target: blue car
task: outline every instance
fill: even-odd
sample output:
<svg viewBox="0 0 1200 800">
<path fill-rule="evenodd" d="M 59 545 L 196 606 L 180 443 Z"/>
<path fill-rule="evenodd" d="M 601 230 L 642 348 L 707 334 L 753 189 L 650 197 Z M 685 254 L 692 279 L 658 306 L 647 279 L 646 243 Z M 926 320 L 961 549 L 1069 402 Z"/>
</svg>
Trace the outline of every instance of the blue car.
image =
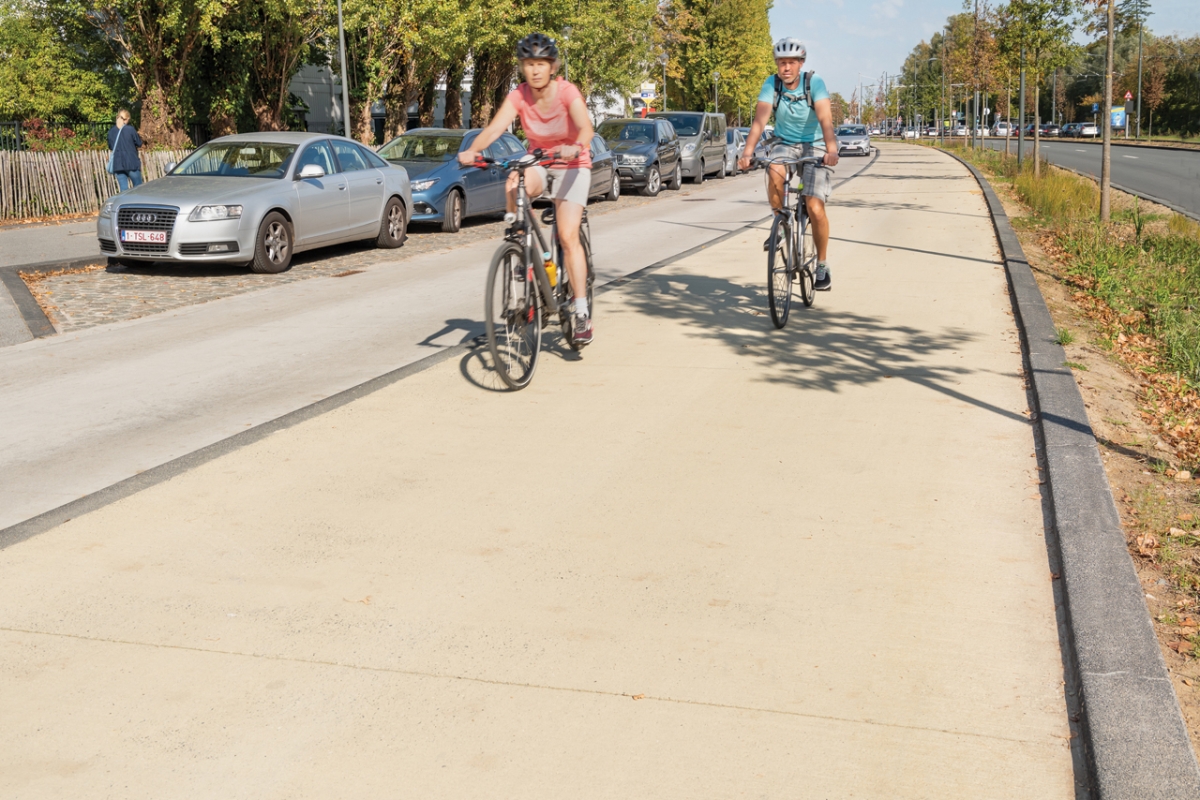
<svg viewBox="0 0 1200 800">
<path fill-rule="evenodd" d="M 433 128 L 420 128 L 408 131 L 381 147 L 377 154 L 391 163 L 406 168 L 411 182 L 413 207 L 412 222 L 440 223 L 444 232 L 457 232 L 466 217 L 500 213 L 505 209 L 505 174 L 499 167 L 491 166 L 485 169 L 461 166 L 457 160 L 457 154 L 470 146 L 481 129 L 460 130 Z M 485 155 L 496 160 L 507 160 L 526 152 L 524 145 L 512 134 L 506 133 L 485 150 Z"/>
</svg>

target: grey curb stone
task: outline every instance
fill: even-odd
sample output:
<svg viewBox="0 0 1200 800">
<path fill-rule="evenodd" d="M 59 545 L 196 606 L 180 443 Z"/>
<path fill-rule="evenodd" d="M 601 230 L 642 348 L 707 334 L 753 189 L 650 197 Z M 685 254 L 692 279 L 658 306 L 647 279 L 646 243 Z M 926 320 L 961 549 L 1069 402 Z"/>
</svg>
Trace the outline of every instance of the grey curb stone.
<svg viewBox="0 0 1200 800">
<path fill-rule="evenodd" d="M 7 291 L 12 298 L 26 325 L 32 335 L 38 338 L 54 335 L 56 330 L 18 273 L 24 267 L 0 267 L 0 291 Z"/>
<path fill-rule="evenodd" d="M 1200 797 L 1200 772 L 1127 547 L 1120 520 L 1079 390 L 1067 366 L 1049 311 L 1002 205 L 989 183 L 977 169 L 958 158 L 972 172 L 987 200 L 1005 263 L 1044 446 L 1042 454 L 1060 559 L 1071 655 L 1082 702 L 1084 735 L 1090 781 L 1099 800 L 1195 800 Z"/>
</svg>

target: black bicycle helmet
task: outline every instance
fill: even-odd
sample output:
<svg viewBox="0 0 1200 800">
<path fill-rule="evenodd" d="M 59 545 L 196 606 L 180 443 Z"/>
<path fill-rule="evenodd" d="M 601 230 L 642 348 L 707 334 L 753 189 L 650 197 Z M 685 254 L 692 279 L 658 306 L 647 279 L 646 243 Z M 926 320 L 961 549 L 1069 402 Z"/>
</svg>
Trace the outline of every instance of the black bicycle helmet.
<svg viewBox="0 0 1200 800">
<path fill-rule="evenodd" d="M 545 59 L 555 61 L 559 60 L 559 52 L 555 40 L 542 33 L 538 32 L 527 35 L 517 43 L 516 53 L 518 60 L 529 59 Z"/>
</svg>

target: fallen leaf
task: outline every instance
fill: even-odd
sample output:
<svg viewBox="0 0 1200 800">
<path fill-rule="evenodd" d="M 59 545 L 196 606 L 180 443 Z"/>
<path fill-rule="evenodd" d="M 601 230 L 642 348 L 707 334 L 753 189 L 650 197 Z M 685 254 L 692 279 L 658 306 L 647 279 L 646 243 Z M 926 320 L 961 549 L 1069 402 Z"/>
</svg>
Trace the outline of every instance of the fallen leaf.
<svg viewBox="0 0 1200 800">
<path fill-rule="evenodd" d="M 1195 627 L 1181 627 L 1179 631 L 1179 635 L 1186 637 L 1192 636 L 1196 634 L 1198 629 Z"/>
<path fill-rule="evenodd" d="M 1183 678 L 1181 679 L 1184 684 L 1188 686 L 1193 686 L 1193 682 L 1189 679 L 1187 678 Z"/>
<path fill-rule="evenodd" d="M 1194 515 L 1191 513 L 1179 514 L 1177 518 L 1181 521 L 1188 522 L 1194 520 Z"/>
<path fill-rule="evenodd" d="M 1192 478 L 1192 473 L 1186 470 L 1182 470 L 1177 472 L 1173 479 L 1177 482 L 1190 482 Z"/>
<path fill-rule="evenodd" d="M 1189 642 L 1185 640 L 1181 640 L 1170 644 L 1167 646 L 1178 653 L 1183 654 L 1190 652 L 1193 648 L 1193 645 Z"/>
<path fill-rule="evenodd" d="M 633 695 L 632 694 L 631 699 L 635 700 L 640 700 L 645 698 L 645 694 L 643 693 L 638 693 L 640 694 Z"/>
</svg>

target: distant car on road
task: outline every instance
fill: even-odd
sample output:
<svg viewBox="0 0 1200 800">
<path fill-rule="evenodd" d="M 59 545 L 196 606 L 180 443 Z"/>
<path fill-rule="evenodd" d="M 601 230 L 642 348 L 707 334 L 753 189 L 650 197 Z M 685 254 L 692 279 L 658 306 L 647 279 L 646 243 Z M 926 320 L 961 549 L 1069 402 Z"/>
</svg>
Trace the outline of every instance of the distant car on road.
<svg viewBox="0 0 1200 800">
<path fill-rule="evenodd" d="M 1060 133 L 1060 137 L 1065 138 L 1072 138 L 1076 136 L 1076 131 L 1080 124 L 1081 123 L 1068 123 L 1063 125 Z"/>
<path fill-rule="evenodd" d="M 877 126 L 872 126 L 869 131 L 870 135 L 882 135 L 881 129 Z"/>
<path fill-rule="evenodd" d="M 860 155 L 869 155 L 871 151 L 870 135 L 866 126 L 859 124 L 844 124 L 836 129 L 835 133 L 838 144 L 838 154 L 847 153 L 856 153 Z"/>
<path fill-rule="evenodd" d="M 650 118 L 622 118 L 606 120 L 595 131 L 611 151 L 620 184 L 636 189 L 646 196 L 656 196 L 665 182 L 672 189 L 679 189 L 682 181 L 681 144 L 669 120 Z"/>
<path fill-rule="evenodd" d="M 731 127 L 726 129 L 726 141 L 727 145 L 726 166 L 726 171 L 731 175 L 735 175 L 739 174 L 738 162 L 745 144 L 745 139 L 739 128 Z"/>
<path fill-rule="evenodd" d="M 920 137 L 920 133 L 919 129 L 912 127 L 906 127 L 903 131 L 902 138 L 909 139 L 916 139 Z"/>
<path fill-rule="evenodd" d="M 190 263 L 234 262 L 248 264 L 255 273 L 279 273 L 288 270 L 294 253 L 335 243 L 372 238 L 380 247 L 399 247 L 403 242 L 413 206 L 408 173 L 348 138 L 301 132 L 270 132 L 226 136 L 206 143 L 169 170 L 167 175 L 110 198 L 102 208 L 96 225 L 100 248 L 113 262 L 124 265 L 162 261 Z"/>
<path fill-rule="evenodd" d="M 389 162 L 407 170 L 411 180 L 414 211 L 412 221 L 439 223 L 444 232 L 458 232 L 464 219 L 472 216 L 502 212 L 505 206 L 505 174 L 497 165 L 482 169 L 461 166 L 457 160 L 458 152 L 469 148 L 481 129 L 416 128 L 388 142 L 379 149 L 378 155 Z M 525 147 L 514 135 L 506 133 L 484 151 L 485 156 L 498 160 L 513 158 L 525 153 Z"/>
</svg>

